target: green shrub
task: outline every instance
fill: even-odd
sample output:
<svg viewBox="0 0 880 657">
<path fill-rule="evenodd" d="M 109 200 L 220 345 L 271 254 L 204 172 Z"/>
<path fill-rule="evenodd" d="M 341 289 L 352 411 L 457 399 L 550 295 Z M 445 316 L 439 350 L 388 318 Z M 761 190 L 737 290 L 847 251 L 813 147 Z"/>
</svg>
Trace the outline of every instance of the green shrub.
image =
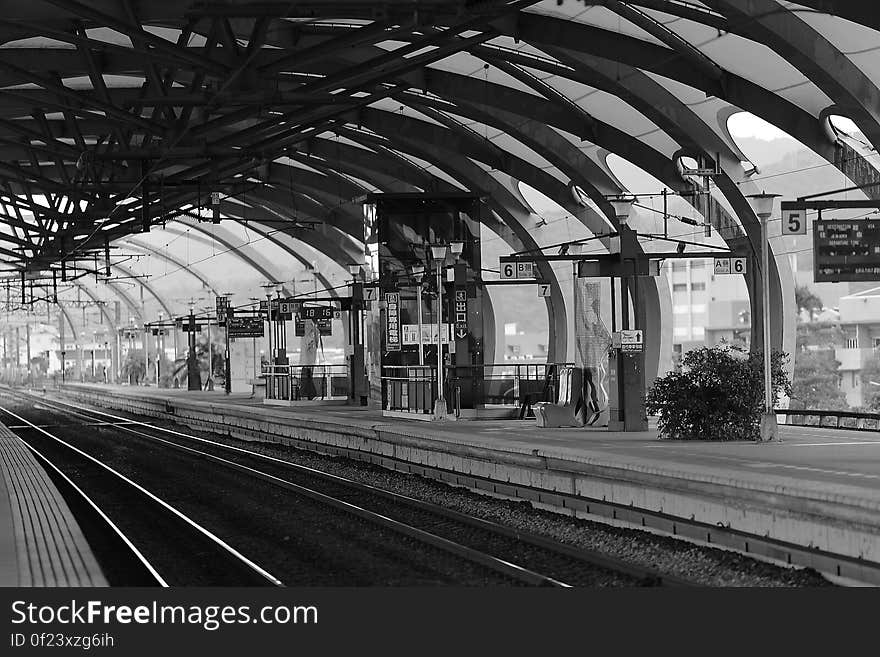
<svg viewBox="0 0 880 657">
<path fill-rule="evenodd" d="M 661 438 L 680 440 L 757 440 L 763 406 L 763 354 L 759 352 L 748 353 L 739 346 L 716 346 L 701 348 L 687 353 L 683 358 L 681 370 L 671 372 L 657 379 L 646 398 L 646 407 L 649 414 L 659 416 L 658 426 Z M 772 356 L 772 376 L 775 395 L 791 393 L 791 385 L 784 368 L 788 356 L 782 352 L 774 352 Z"/>
</svg>

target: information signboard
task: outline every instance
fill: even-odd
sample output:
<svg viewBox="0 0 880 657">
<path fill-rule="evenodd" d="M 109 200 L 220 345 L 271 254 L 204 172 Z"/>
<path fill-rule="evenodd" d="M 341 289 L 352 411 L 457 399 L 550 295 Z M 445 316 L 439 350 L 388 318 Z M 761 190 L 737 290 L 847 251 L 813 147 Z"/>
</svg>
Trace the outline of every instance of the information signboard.
<svg viewBox="0 0 880 657">
<path fill-rule="evenodd" d="M 418 336 L 419 324 L 403 324 L 401 333 L 403 340 L 403 345 L 408 346 L 419 344 Z M 437 324 L 421 324 L 422 341 L 422 345 L 437 344 Z M 444 324 L 442 341 L 444 345 L 449 343 L 450 329 L 450 324 Z"/>
<path fill-rule="evenodd" d="M 463 289 L 457 289 L 455 292 L 455 335 L 456 339 L 465 339 L 468 334 L 467 292 Z"/>
<path fill-rule="evenodd" d="M 224 296 L 216 296 L 216 312 L 218 324 L 223 324 L 226 320 L 226 313 L 229 303 L 229 299 Z"/>
<path fill-rule="evenodd" d="M 320 335 L 325 336 L 332 335 L 332 319 L 318 319 L 316 320 L 308 320 L 314 322 Z M 305 336 L 305 320 L 299 315 L 294 315 L 294 326 L 295 336 L 300 337 Z"/>
<path fill-rule="evenodd" d="M 814 282 L 835 282 L 880 281 L 880 220 L 830 220 L 813 222 L 814 278 Z"/>
<path fill-rule="evenodd" d="M 312 306 L 310 307 L 301 307 L 298 313 L 302 319 L 310 319 L 314 320 L 325 319 L 333 319 L 334 317 L 335 309 L 331 306 Z"/>
<path fill-rule="evenodd" d="M 394 292 L 389 292 L 385 294 L 386 309 L 386 351 L 401 351 L 400 303 L 400 293 Z"/>
<path fill-rule="evenodd" d="M 263 337 L 264 333 L 264 321 L 262 317 L 244 316 L 237 316 L 235 317 L 229 317 L 227 323 L 227 330 L 230 338 L 254 338 Z"/>
</svg>

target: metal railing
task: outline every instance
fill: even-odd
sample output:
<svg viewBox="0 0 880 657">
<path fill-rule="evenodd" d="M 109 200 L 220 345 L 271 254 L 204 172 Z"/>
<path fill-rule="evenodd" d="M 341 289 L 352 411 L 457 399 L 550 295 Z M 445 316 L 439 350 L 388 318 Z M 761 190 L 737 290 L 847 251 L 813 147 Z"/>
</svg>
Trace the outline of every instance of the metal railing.
<svg viewBox="0 0 880 657">
<path fill-rule="evenodd" d="M 569 363 L 495 364 L 459 366 L 449 365 L 446 369 L 444 396 L 447 400 L 447 412 L 460 412 L 462 397 L 475 407 L 494 405 L 517 407 L 529 406 L 538 401 L 554 401 L 558 385 L 558 372 L 561 367 L 573 365 Z M 430 414 L 437 396 L 436 385 L 436 366 L 403 365 L 383 367 L 382 375 L 383 406 L 385 410 Z"/>
<path fill-rule="evenodd" d="M 559 381 L 558 373 L 560 368 L 574 365 L 570 363 L 550 363 L 516 364 L 503 363 L 466 366 L 452 366 L 448 368 L 450 385 L 464 387 L 470 382 L 472 386 L 472 397 L 475 404 L 480 406 L 491 405 L 518 406 L 539 401 L 554 401 Z"/>
<path fill-rule="evenodd" d="M 381 377 L 383 406 L 384 410 L 426 414 L 432 414 L 434 403 L 437 398 L 437 374 L 435 366 L 423 365 L 413 365 L 411 366 L 384 366 Z"/>
<path fill-rule="evenodd" d="M 333 365 L 271 365 L 262 373 L 266 380 L 266 398 L 291 401 L 304 400 L 318 400 L 345 399 L 349 397 L 351 388 L 348 366 L 344 364 Z"/>
<path fill-rule="evenodd" d="M 775 409 L 776 416 L 784 415 L 787 424 L 795 426 L 811 426 L 829 428 L 848 429 L 872 431 L 880 431 L 880 413 L 871 413 L 855 411 L 833 410 L 799 409 Z M 833 422 L 825 422 L 826 418 L 831 418 Z"/>
</svg>

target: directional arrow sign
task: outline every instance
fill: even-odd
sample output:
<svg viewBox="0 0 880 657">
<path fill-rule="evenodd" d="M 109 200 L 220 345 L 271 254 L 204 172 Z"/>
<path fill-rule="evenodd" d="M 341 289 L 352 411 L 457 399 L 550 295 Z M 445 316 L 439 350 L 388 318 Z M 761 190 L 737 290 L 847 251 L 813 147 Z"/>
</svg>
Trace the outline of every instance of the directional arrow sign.
<svg viewBox="0 0 880 657">
<path fill-rule="evenodd" d="M 468 334 L 467 330 L 463 329 L 458 329 L 455 334 L 457 339 L 462 339 L 466 338 Z"/>
</svg>

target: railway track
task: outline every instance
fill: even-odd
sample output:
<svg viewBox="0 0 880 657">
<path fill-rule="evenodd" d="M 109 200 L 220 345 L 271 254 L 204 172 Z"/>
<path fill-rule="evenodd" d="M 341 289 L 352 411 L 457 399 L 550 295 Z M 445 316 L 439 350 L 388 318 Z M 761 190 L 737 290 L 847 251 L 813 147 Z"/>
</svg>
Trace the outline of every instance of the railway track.
<svg viewBox="0 0 880 657">
<path fill-rule="evenodd" d="M 53 398 L 49 399 L 19 392 L 6 391 L 6 395 L 35 404 L 52 404 L 45 409 L 55 414 L 75 418 L 81 423 L 126 434 L 134 440 L 147 441 L 246 475 L 316 504 L 394 533 L 494 572 L 509 581 L 531 585 L 567 586 L 638 585 L 689 586 L 691 582 L 663 576 L 646 568 L 555 542 L 544 537 L 527 533 L 302 465 L 220 442 Z"/>
</svg>

